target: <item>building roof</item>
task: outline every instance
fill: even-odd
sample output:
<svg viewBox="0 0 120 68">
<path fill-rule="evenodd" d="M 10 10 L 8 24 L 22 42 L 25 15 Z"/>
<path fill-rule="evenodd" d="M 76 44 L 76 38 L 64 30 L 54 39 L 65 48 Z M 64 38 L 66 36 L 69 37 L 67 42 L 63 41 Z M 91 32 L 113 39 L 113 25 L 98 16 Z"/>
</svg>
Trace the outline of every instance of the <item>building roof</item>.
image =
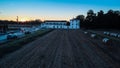
<svg viewBox="0 0 120 68">
<path fill-rule="evenodd" d="M 79 20 L 75 18 L 72 19 L 70 19 L 70 21 L 73 20 Z"/>
<path fill-rule="evenodd" d="M 43 22 L 67 22 L 69 21 L 63 20 L 46 20 Z"/>
</svg>

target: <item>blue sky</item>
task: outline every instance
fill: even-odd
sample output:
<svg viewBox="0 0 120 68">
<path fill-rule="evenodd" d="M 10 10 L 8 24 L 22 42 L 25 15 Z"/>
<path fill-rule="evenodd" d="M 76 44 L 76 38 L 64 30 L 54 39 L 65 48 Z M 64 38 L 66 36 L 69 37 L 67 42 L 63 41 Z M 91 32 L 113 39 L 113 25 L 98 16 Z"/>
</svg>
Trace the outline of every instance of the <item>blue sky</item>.
<svg viewBox="0 0 120 68">
<path fill-rule="evenodd" d="M 120 0 L 0 0 L 0 19 L 5 20 L 16 20 L 16 16 L 19 16 L 20 19 L 29 20 L 39 19 L 44 20 L 55 19 L 56 20 L 69 20 L 69 19 L 74 17 L 80 14 L 86 15 L 86 14 L 89 9 L 93 9 L 96 13 L 97 12 L 100 10 L 104 10 L 106 12 L 110 9 L 116 10 L 120 10 Z"/>
</svg>

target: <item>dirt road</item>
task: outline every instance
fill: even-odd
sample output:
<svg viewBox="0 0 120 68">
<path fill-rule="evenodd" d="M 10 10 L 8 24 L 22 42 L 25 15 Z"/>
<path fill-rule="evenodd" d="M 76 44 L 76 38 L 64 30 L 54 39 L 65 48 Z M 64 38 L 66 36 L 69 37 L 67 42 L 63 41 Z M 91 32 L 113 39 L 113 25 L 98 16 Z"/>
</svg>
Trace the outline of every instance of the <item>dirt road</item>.
<svg viewBox="0 0 120 68">
<path fill-rule="evenodd" d="M 34 41 L 26 45 L 22 48 L 18 50 L 13 53 L 12 53 L 1 59 L 0 60 L 0 68 L 120 68 L 120 62 L 119 60 L 120 56 L 118 59 L 114 57 L 110 54 L 107 52 L 110 52 L 99 46 L 104 46 L 103 43 L 95 40 L 91 40 L 91 38 L 87 36 L 80 30 L 54 30 L 54 31 L 42 37 L 41 37 Z"/>
</svg>

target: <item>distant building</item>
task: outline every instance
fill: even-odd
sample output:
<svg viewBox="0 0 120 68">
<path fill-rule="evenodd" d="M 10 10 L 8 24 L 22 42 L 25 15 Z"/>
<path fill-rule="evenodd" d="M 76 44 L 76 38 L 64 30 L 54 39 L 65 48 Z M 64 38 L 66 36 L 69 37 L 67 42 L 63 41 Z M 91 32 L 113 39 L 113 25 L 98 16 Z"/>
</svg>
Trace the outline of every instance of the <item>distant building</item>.
<svg viewBox="0 0 120 68">
<path fill-rule="evenodd" d="M 45 22 L 41 24 L 42 29 L 43 28 L 50 29 L 79 29 L 80 27 L 79 28 L 79 23 L 80 21 L 75 19 L 71 19 L 70 21 L 70 25 L 68 27 L 67 25 L 68 21 L 63 20 L 61 21 L 55 20 L 51 20 L 43 21 Z"/>
</svg>

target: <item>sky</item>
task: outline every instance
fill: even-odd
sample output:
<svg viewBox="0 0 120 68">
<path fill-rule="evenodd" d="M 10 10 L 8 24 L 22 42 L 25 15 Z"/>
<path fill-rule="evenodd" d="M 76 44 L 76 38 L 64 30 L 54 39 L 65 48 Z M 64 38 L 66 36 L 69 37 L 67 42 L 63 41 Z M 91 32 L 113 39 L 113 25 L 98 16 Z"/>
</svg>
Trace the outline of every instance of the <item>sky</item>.
<svg viewBox="0 0 120 68">
<path fill-rule="evenodd" d="M 19 21 L 33 20 L 37 19 L 46 20 L 68 20 L 77 16 L 78 15 L 82 14 L 86 16 L 87 11 L 91 9 L 95 11 L 93 12 L 98 12 L 100 10 L 104 10 L 102 11 L 106 12 L 110 9 L 116 10 L 120 10 L 120 0 L 0 0 L 0 20 L 13 20 L 15 21 L 17 16 L 19 17 Z"/>
</svg>

